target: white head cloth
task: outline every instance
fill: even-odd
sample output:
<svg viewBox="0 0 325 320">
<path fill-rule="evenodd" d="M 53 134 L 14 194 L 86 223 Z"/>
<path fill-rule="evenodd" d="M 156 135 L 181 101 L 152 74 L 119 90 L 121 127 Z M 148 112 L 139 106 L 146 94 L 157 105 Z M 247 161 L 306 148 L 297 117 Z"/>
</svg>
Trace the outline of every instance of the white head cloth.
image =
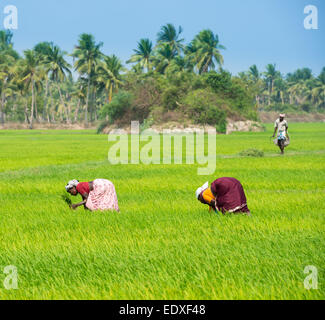
<svg viewBox="0 0 325 320">
<path fill-rule="evenodd" d="M 72 188 L 77 186 L 79 183 L 79 181 L 77 180 L 70 180 L 66 186 L 67 187 L 65 187 L 68 192 L 71 188 Z"/>
<path fill-rule="evenodd" d="M 196 190 L 196 198 L 199 199 L 199 194 L 200 196 L 201 192 L 209 188 L 209 182 L 206 182 L 204 185 Z"/>
</svg>

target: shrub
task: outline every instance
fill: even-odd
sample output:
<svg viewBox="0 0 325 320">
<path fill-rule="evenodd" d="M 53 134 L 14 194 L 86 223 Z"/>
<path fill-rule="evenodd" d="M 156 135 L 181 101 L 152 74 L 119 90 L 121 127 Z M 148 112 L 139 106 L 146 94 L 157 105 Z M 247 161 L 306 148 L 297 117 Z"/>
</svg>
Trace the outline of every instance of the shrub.
<svg viewBox="0 0 325 320">
<path fill-rule="evenodd" d="M 227 131 L 227 127 L 226 112 L 223 111 L 222 110 L 218 121 L 216 127 L 216 131 L 219 133 L 224 133 L 224 135 Z"/>
<path fill-rule="evenodd" d="M 144 119 L 142 124 L 140 126 L 140 132 L 144 132 L 142 131 L 149 129 L 153 124 L 154 123 L 153 118 L 149 117 L 151 118 L 145 119 Z"/>
<path fill-rule="evenodd" d="M 231 74 L 225 70 L 221 70 L 220 72 L 211 71 L 204 76 L 205 81 L 208 86 L 220 97 L 224 99 L 231 108 L 232 112 L 238 113 L 248 119 L 257 120 L 257 112 L 253 109 L 254 103 L 255 98 L 253 93 L 249 89 L 248 91 L 246 86 L 241 79 L 234 77 L 232 78 Z"/>
<path fill-rule="evenodd" d="M 101 122 L 98 127 L 97 130 L 97 134 L 98 134 L 102 133 L 105 128 L 110 124 L 109 121 L 105 120 L 106 121 Z"/>
<path fill-rule="evenodd" d="M 224 102 L 218 98 L 218 96 L 209 89 L 199 89 L 189 93 L 184 100 L 184 102 L 186 109 L 185 111 L 194 122 L 198 124 L 207 124 L 215 126 L 218 132 L 225 133 L 226 131 L 226 113 L 222 106 L 224 105 Z"/>
<path fill-rule="evenodd" d="M 124 91 L 120 91 L 115 95 L 111 102 L 111 103 L 104 105 L 100 115 L 101 118 L 105 118 L 107 115 L 109 118 L 109 123 L 114 123 L 114 121 L 122 117 L 127 111 L 131 109 L 133 101 L 133 96 L 128 92 Z"/>
<path fill-rule="evenodd" d="M 162 95 L 162 101 L 163 105 L 166 110 L 173 110 L 177 108 L 177 102 L 179 98 L 179 89 L 176 87 L 170 87 L 165 90 Z"/>
<path fill-rule="evenodd" d="M 208 85 L 217 93 L 219 92 L 224 94 L 228 94 L 231 93 L 232 88 L 231 75 L 230 73 L 225 71 L 221 71 L 220 73 L 214 72 L 216 71 L 211 71 L 205 75 L 205 80 Z"/>
</svg>

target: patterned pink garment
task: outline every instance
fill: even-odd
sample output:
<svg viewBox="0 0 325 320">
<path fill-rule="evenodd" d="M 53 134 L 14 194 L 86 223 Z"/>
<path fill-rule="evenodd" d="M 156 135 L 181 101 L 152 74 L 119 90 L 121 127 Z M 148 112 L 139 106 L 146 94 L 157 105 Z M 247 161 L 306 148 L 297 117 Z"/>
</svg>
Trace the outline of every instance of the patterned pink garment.
<svg viewBox="0 0 325 320">
<path fill-rule="evenodd" d="M 117 195 L 113 184 L 111 181 L 103 179 L 97 179 L 93 181 L 93 189 L 94 190 L 90 191 L 86 206 L 89 210 L 93 211 L 98 210 L 114 210 L 119 211 Z"/>
</svg>

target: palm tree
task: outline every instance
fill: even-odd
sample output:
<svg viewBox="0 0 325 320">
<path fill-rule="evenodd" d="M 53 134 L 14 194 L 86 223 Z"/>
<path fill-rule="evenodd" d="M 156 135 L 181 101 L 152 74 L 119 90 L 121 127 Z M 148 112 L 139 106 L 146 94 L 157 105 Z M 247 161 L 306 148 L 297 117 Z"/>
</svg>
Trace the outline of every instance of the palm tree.
<svg viewBox="0 0 325 320">
<path fill-rule="evenodd" d="M 4 109 L 6 101 L 7 96 L 9 95 L 11 91 L 8 85 L 9 85 L 11 79 L 13 75 L 13 70 L 16 59 L 7 51 L 9 50 L 1 50 L 0 53 L 0 91 L 1 95 L 0 110 L 0 123 L 4 125 Z"/>
<path fill-rule="evenodd" d="M 82 34 L 79 39 L 78 44 L 74 50 L 72 55 L 76 60 L 74 64 L 75 69 L 79 72 L 80 76 L 86 76 L 87 80 L 87 93 L 85 111 L 85 125 L 88 126 L 88 112 L 89 100 L 91 81 L 94 76 L 96 67 L 99 63 L 103 55 L 100 50 L 103 44 L 102 42 L 96 43 L 93 35 L 87 34 Z"/>
<path fill-rule="evenodd" d="M 287 90 L 287 84 L 283 78 L 281 77 L 279 77 L 275 79 L 274 83 L 274 87 L 277 93 L 277 98 L 280 99 L 282 104 L 286 103 L 285 102 L 285 94 Z"/>
<path fill-rule="evenodd" d="M 300 81 L 301 80 L 308 80 L 313 78 L 312 71 L 311 69 L 307 68 L 301 68 L 303 69 L 298 69 L 293 73 L 288 73 L 287 76 L 287 80 L 292 83 L 296 83 Z"/>
<path fill-rule="evenodd" d="M 39 56 L 40 63 L 44 64 L 44 61 L 47 56 L 50 55 L 51 49 L 52 46 L 53 48 L 53 43 L 51 42 L 39 42 L 34 48 L 34 50 Z M 48 97 L 50 89 L 50 82 L 48 72 L 45 75 L 45 91 L 43 109 L 43 118 L 45 118 L 47 112 L 47 117 L 48 121 L 50 120 L 48 112 Z"/>
<path fill-rule="evenodd" d="M 250 67 L 248 73 L 251 78 L 255 84 L 260 78 L 260 74 L 258 69 L 256 65 L 254 65 Z"/>
<path fill-rule="evenodd" d="M 165 74 L 170 75 L 175 75 L 173 74 L 180 73 L 186 71 L 191 71 L 193 70 L 193 66 L 192 65 L 188 65 L 188 59 L 187 61 L 184 57 L 177 55 L 171 60 L 168 66 L 165 71 Z"/>
<path fill-rule="evenodd" d="M 315 88 L 312 89 L 312 97 L 313 101 L 317 106 L 318 107 L 323 106 L 324 109 L 325 107 L 325 67 L 324 67 L 321 72 L 316 81 L 317 81 L 316 84 Z"/>
<path fill-rule="evenodd" d="M 252 86 L 255 93 L 255 97 L 257 108 L 259 108 L 260 104 L 261 97 L 260 95 L 263 90 L 263 84 L 261 79 L 261 75 L 256 65 L 252 65 L 249 69 L 248 71 L 248 75 L 252 82 Z"/>
<path fill-rule="evenodd" d="M 66 122 L 70 124 L 70 121 L 66 105 L 64 101 L 61 89 L 60 82 L 62 83 L 67 78 L 67 74 L 71 76 L 70 66 L 71 67 L 68 63 L 64 58 L 67 53 L 63 51 L 57 46 L 52 43 L 47 49 L 42 62 L 43 62 L 46 72 L 49 76 L 49 79 L 56 83 L 57 88 L 60 96 L 60 100 L 63 107 L 65 111 L 66 118 Z"/>
<path fill-rule="evenodd" d="M 139 75 L 143 74 L 144 73 L 144 69 L 142 65 L 140 63 L 136 63 L 138 64 L 133 65 L 131 69 L 134 74 Z"/>
<path fill-rule="evenodd" d="M 105 56 L 104 58 L 104 62 L 99 65 L 98 68 L 98 76 L 97 80 L 99 83 L 103 83 L 104 86 L 108 93 L 108 100 L 109 104 L 112 101 L 113 91 L 118 89 L 119 85 L 122 83 L 120 74 L 121 72 L 126 70 L 117 56 L 113 55 L 109 56 Z"/>
<path fill-rule="evenodd" d="M 215 62 L 221 67 L 224 62 L 223 56 L 221 55 L 220 50 L 227 49 L 219 43 L 219 39 L 218 34 L 214 35 L 211 30 L 202 30 L 194 39 L 191 43 L 187 46 L 186 53 L 196 66 L 199 73 L 200 74 L 207 72 L 212 69 L 215 69 Z"/>
<path fill-rule="evenodd" d="M 164 43 L 170 45 L 172 51 L 174 51 L 175 50 L 179 55 L 185 47 L 183 45 L 184 39 L 179 39 L 180 35 L 183 31 L 183 30 L 181 26 L 179 26 L 178 31 L 176 29 L 174 25 L 169 23 L 164 26 L 162 26 L 160 31 L 157 35 L 157 40 L 158 44 Z"/>
<path fill-rule="evenodd" d="M 148 73 L 152 69 L 151 64 L 153 56 L 153 46 L 152 42 L 148 39 L 141 39 L 138 43 L 138 48 L 134 50 L 135 54 L 133 54 L 129 60 L 128 59 L 127 63 L 139 63 L 143 68 L 147 68 Z"/>
<path fill-rule="evenodd" d="M 306 91 L 307 89 L 305 81 L 301 80 L 300 80 L 296 83 L 291 85 L 289 89 L 288 88 L 288 92 L 291 96 L 291 100 L 294 99 L 297 104 L 300 104 L 304 102 L 305 101 Z"/>
<path fill-rule="evenodd" d="M 155 69 L 156 71 L 161 73 L 164 74 L 165 70 L 170 64 L 172 60 L 176 57 L 177 53 L 176 49 L 175 49 L 168 43 L 161 43 L 157 48 L 156 54 L 153 59 L 156 68 Z"/>
<path fill-rule="evenodd" d="M 33 50 L 25 50 L 24 53 L 25 57 L 22 61 L 22 77 L 21 81 L 25 81 L 26 88 L 31 88 L 32 98 L 31 108 L 30 125 L 30 129 L 34 128 L 33 127 L 33 122 L 35 103 L 35 88 L 36 90 L 38 85 L 41 77 L 39 59 L 39 55 Z"/>
<path fill-rule="evenodd" d="M 268 88 L 269 98 L 269 106 L 271 103 L 271 97 L 273 93 L 274 87 L 274 82 L 276 78 L 280 77 L 280 72 L 276 70 L 276 65 L 274 64 L 268 64 L 266 67 L 266 72 L 264 72 L 265 77 Z"/>
<path fill-rule="evenodd" d="M 81 80 L 83 79 L 79 79 L 75 84 L 74 88 L 75 88 L 71 93 L 72 97 L 76 98 L 77 100 L 77 104 L 75 109 L 74 122 L 77 122 L 78 118 L 79 108 L 80 110 L 80 105 L 84 100 L 85 102 L 86 93 L 86 89 L 85 91 L 86 84 Z"/>
</svg>

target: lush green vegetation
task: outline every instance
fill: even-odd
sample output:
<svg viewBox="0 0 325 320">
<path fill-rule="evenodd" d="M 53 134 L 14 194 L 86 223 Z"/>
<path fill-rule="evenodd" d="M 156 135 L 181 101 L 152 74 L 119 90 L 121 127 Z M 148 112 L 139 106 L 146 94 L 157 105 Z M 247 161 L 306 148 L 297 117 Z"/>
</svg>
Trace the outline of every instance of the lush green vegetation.
<svg viewBox="0 0 325 320">
<path fill-rule="evenodd" d="M 273 129 L 269 124 L 265 133 L 237 133 L 227 136 L 217 135 L 217 169 L 214 175 L 206 177 L 197 176 L 197 165 L 110 165 L 107 160 L 108 143 L 106 135 L 96 135 L 94 131 L 0 131 L 0 237 L 0 266 L 16 265 L 19 275 L 19 290 L 7 291 L 1 286 L 5 275 L 0 272 L 0 299 L 224 299 L 324 299 L 324 254 L 325 128 L 323 124 L 290 124 L 291 144 L 283 157 L 269 139 Z M 212 181 L 219 176 L 233 176 L 242 180 L 253 216 L 219 216 L 211 212 L 196 200 L 194 194 L 196 188 L 207 180 Z M 117 189 L 121 213 L 91 213 L 83 210 L 71 211 L 61 197 L 67 180 L 74 178 L 86 181 L 102 177 L 113 181 Z M 304 268 L 308 265 L 317 266 L 319 274 L 319 289 L 307 291 L 304 287 Z M 252 148 L 263 151 L 265 157 L 245 157 L 237 154 Z"/>
<path fill-rule="evenodd" d="M 325 112 L 325 67 L 319 76 L 314 76 L 308 67 L 283 76 L 274 64 L 267 64 L 265 72 L 260 72 L 254 64 L 248 71 L 233 75 L 223 69 L 223 52 L 226 48 L 220 43 L 218 35 L 210 30 L 202 30 L 187 45 L 182 37 L 182 28 L 167 24 L 158 32 L 155 45 L 150 39 L 140 39 L 133 54 L 127 62 L 128 70 L 115 54 L 106 55 L 101 51 L 103 43 L 97 42 L 91 34 L 84 34 L 80 36 L 73 52 L 69 54 L 51 42 L 43 42 L 24 52 L 24 56 L 20 57 L 14 49 L 11 32 L 0 31 L 0 123 L 15 121 L 27 122 L 33 128 L 33 122 L 68 123 L 84 121 L 85 124 L 102 119 L 104 122 L 100 128 L 110 123 L 123 124 L 129 123 L 130 119 L 148 123 L 172 121 L 214 125 L 221 133 L 225 130 L 226 118 L 257 119 L 257 110 L 299 112 Z M 73 66 L 67 62 L 68 56 L 73 57 Z M 76 79 L 72 76 L 73 72 L 77 75 Z"/>
</svg>

